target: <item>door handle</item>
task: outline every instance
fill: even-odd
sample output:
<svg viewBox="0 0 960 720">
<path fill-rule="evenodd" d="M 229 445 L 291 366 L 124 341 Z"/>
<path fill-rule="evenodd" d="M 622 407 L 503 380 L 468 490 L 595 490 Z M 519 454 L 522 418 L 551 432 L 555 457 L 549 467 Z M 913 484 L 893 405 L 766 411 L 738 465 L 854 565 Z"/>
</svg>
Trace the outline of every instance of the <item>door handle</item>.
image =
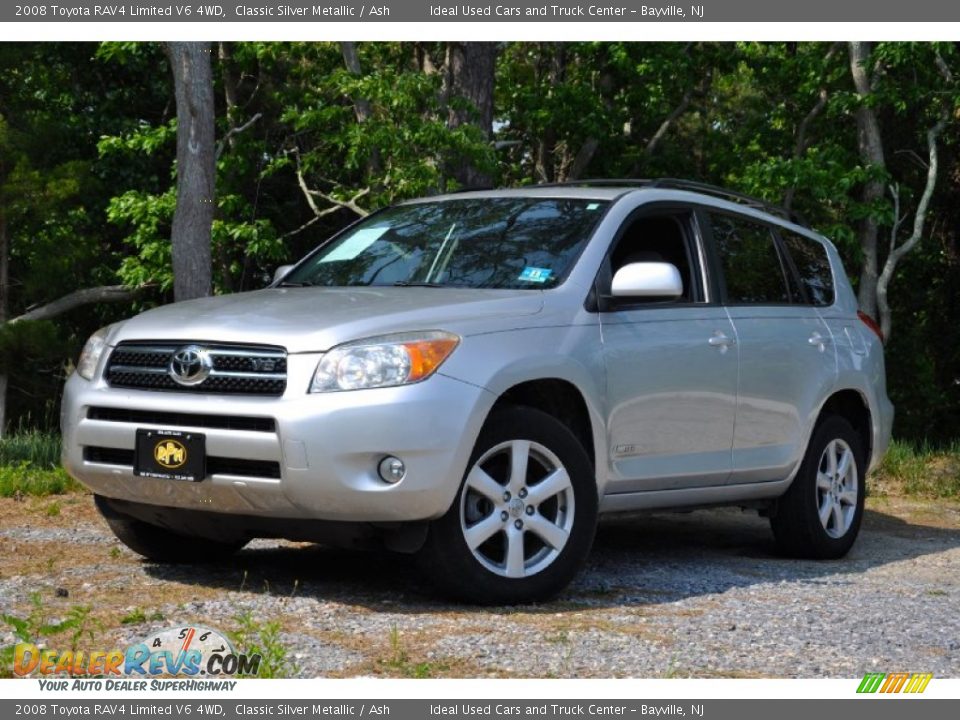
<svg viewBox="0 0 960 720">
<path fill-rule="evenodd" d="M 735 344 L 735 339 L 726 335 L 721 331 L 716 331 L 708 340 L 708 345 L 721 348 L 721 352 L 725 352 L 728 347 Z"/>
<path fill-rule="evenodd" d="M 824 352 L 826 344 L 831 340 L 815 331 L 811 335 L 808 340 L 808 344 L 818 348 L 820 352 Z"/>
</svg>

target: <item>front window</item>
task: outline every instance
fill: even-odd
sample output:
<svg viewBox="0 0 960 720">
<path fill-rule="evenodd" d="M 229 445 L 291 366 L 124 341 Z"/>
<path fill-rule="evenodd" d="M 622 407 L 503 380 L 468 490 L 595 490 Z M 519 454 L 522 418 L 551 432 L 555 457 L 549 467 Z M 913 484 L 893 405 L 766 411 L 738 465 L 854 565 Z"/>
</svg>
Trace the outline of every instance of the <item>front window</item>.
<svg viewBox="0 0 960 720">
<path fill-rule="evenodd" d="M 607 203 L 595 200 L 528 198 L 466 198 L 397 206 L 384 211 L 354 227 L 303 262 L 284 278 L 282 285 L 349 286 L 390 286 L 419 285 L 475 288 L 546 289 L 563 281 L 602 215 Z"/>
</svg>

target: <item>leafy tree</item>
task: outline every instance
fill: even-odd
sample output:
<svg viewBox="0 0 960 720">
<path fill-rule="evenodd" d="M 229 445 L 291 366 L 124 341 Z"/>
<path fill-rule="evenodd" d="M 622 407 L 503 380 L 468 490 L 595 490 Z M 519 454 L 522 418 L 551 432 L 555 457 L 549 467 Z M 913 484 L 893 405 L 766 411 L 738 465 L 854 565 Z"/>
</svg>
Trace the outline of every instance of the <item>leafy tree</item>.
<svg viewBox="0 0 960 720">
<path fill-rule="evenodd" d="M 742 190 L 794 211 L 837 243 L 867 311 L 876 314 L 888 330 L 888 387 L 898 407 L 898 435 L 949 440 L 960 423 L 960 274 L 960 188 L 960 125 L 957 121 L 957 46 L 947 43 L 465 43 L 321 43 L 223 42 L 204 46 L 210 72 L 206 87 L 203 191 L 189 196 L 214 202 L 196 206 L 209 238 L 209 259 L 186 271 L 210 269 L 193 292 L 235 292 L 264 286 L 276 265 L 298 257 L 350 221 L 401 199 L 479 184 L 512 185 L 596 177 L 684 177 Z M 174 270 L 174 231 L 178 180 L 186 164 L 178 155 L 177 85 L 164 46 L 154 43 L 0 43 L 0 389 L 8 376 L 9 422 L 53 425 L 63 368 L 90 330 L 155 303 L 172 300 L 183 269 Z"/>
</svg>

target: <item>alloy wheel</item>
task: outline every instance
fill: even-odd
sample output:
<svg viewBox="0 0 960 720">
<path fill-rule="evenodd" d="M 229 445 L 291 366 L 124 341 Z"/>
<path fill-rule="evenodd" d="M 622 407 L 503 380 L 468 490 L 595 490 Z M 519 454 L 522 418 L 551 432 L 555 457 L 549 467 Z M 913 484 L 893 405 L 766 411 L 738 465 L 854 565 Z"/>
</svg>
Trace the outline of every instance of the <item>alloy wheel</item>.
<svg viewBox="0 0 960 720">
<path fill-rule="evenodd" d="M 525 578 L 541 572 L 553 563 L 567 544 L 574 522 L 574 493 L 569 474 L 555 454 L 539 443 L 528 440 L 511 440 L 492 447 L 474 463 L 467 476 L 461 497 L 460 524 L 464 539 L 474 558 L 490 571 L 506 578 Z"/>
<path fill-rule="evenodd" d="M 821 524 L 828 535 L 833 538 L 839 538 L 845 535 L 850 528 L 856 516 L 859 490 L 858 473 L 856 458 L 850 446 L 844 440 L 837 438 L 828 443 L 821 456 L 816 477 L 816 494 L 818 513 Z"/>
</svg>

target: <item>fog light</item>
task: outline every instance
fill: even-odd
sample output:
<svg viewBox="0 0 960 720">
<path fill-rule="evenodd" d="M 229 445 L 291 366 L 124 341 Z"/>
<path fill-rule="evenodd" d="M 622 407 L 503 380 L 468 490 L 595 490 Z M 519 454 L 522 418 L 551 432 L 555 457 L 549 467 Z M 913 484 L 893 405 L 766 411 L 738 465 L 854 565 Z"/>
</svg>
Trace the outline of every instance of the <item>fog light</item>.
<svg viewBox="0 0 960 720">
<path fill-rule="evenodd" d="M 399 458 L 392 456 L 387 456 L 380 461 L 378 468 L 379 475 L 383 481 L 391 484 L 399 482 L 405 477 L 406 469 L 404 463 Z"/>
</svg>

